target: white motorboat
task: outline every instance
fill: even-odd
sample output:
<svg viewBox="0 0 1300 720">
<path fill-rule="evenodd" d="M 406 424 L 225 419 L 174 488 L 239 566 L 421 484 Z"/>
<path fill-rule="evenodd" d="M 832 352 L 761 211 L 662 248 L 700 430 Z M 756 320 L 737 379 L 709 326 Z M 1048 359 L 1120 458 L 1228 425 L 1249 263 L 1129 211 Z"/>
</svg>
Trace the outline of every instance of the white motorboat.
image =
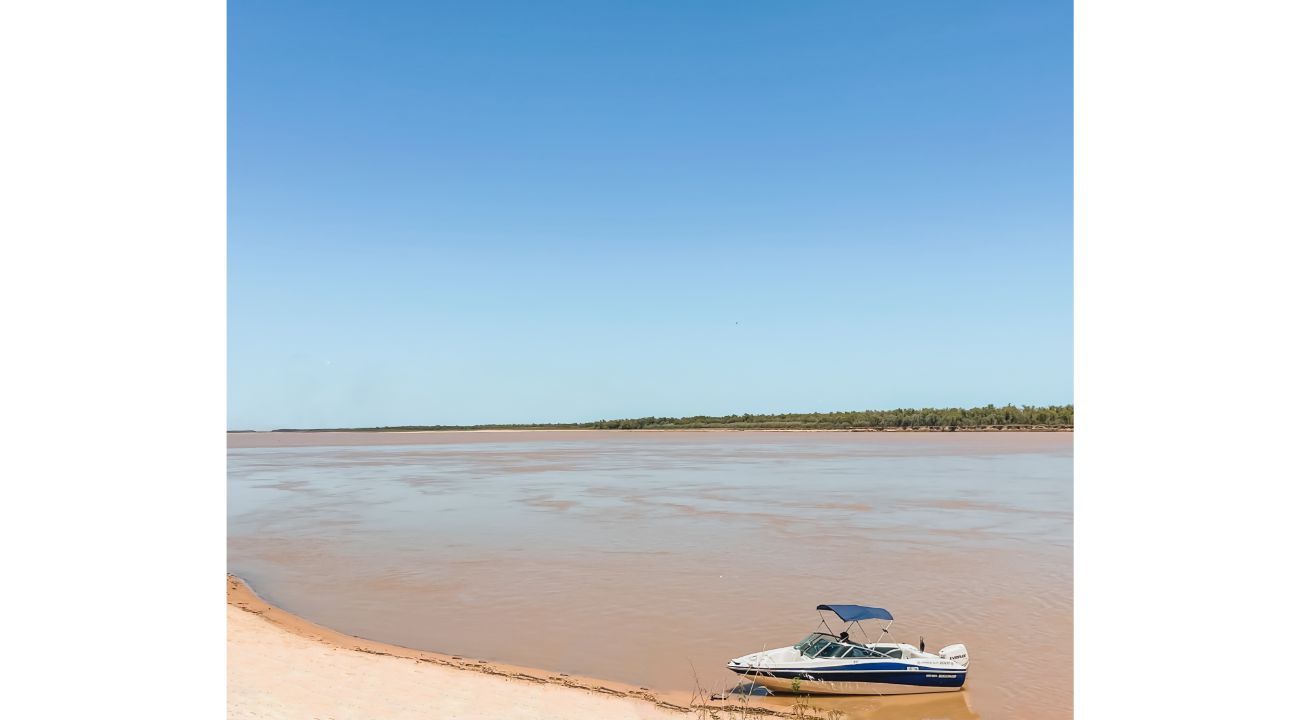
<svg viewBox="0 0 1300 720">
<path fill-rule="evenodd" d="M 945 646 L 937 654 L 925 652 L 923 638 L 917 646 L 885 640 L 894 617 L 885 609 L 856 605 L 824 604 L 817 607 L 825 632 L 816 631 L 795 645 L 754 653 L 733 659 L 727 665 L 728 669 L 772 691 L 813 694 L 868 695 L 959 691 L 965 683 L 969 666 L 969 656 L 963 644 Z M 821 611 L 832 611 L 846 626 L 845 630 L 835 634 Z M 882 621 L 874 642 L 860 623 L 865 620 Z M 862 639 L 853 639 L 849 632 L 856 628 Z"/>
</svg>

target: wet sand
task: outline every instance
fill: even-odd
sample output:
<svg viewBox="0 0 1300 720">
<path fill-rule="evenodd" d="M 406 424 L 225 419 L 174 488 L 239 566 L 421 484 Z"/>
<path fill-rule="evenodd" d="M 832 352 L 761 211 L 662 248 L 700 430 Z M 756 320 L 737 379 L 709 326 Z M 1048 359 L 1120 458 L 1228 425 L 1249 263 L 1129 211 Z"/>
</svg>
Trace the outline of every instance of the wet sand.
<svg viewBox="0 0 1300 720">
<path fill-rule="evenodd" d="M 889 607 L 899 619 L 893 637 L 912 642 L 923 633 L 929 648 L 962 641 L 972 649 L 972 674 L 960 708 L 925 695 L 908 699 L 828 698 L 818 705 L 857 717 L 904 717 L 920 703 L 927 717 L 1070 717 L 1072 699 L 1072 436 L 1067 433 L 774 433 L 539 431 L 522 433 L 238 434 L 230 436 L 229 568 L 250 580 L 272 602 L 313 621 L 377 641 L 598 678 L 669 692 L 729 690 L 737 680 L 722 667 L 729 657 L 798 640 L 818 622 L 812 607 L 821 602 L 859 602 Z"/>
</svg>

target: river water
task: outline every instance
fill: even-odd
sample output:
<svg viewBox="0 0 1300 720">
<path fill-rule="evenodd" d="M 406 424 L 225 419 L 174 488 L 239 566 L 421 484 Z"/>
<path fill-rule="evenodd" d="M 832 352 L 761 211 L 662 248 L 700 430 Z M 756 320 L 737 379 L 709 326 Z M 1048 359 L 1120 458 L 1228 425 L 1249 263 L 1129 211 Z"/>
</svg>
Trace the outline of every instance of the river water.
<svg viewBox="0 0 1300 720">
<path fill-rule="evenodd" d="M 631 432 L 541 431 L 456 433 L 241 433 L 228 435 L 228 566 L 268 600 L 313 621 L 351 634 L 405 646 L 673 690 L 726 690 L 737 684 L 724 665 L 732 657 L 797 641 L 818 625 L 818 603 L 852 603 L 886 607 L 894 614 L 893 639 L 914 643 L 924 634 L 928 650 L 965 642 L 973 659 L 965 692 L 950 696 L 820 701 L 853 717 L 1063 718 L 1072 716 L 1072 433 Z"/>
</svg>

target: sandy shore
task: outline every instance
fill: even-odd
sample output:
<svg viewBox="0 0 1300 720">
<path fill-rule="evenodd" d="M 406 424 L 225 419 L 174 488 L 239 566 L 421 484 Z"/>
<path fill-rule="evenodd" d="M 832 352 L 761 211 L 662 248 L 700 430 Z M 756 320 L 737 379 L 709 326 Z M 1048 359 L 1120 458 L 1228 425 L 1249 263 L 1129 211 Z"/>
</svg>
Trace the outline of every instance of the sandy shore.
<svg viewBox="0 0 1300 720">
<path fill-rule="evenodd" d="M 409 649 L 361 639 L 321 627 L 266 603 L 238 578 L 227 576 L 227 686 L 229 718 L 357 718 L 503 718 L 536 719 L 546 718 L 676 720 L 693 717 L 691 696 L 665 694 L 621 684 Z M 707 705 L 723 717 L 740 717 L 741 707 L 713 701 Z M 789 716 L 772 709 L 746 707 L 745 716 Z"/>
</svg>

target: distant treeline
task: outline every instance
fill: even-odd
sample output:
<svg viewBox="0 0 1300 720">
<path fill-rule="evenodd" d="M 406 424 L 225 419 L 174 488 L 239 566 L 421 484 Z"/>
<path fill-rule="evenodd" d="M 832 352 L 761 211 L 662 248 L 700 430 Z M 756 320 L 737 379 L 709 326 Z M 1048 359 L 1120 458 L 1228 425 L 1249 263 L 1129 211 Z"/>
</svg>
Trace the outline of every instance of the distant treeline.
<svg viewBox="0 0 1300 720">
<path fill-rule="evenodd" d="M 892 429 L 915 430 L 1008 429 L 1065 429 L 1073 427 L 1073 406 L 990 406 L 973 408 L 933 408 L 853 411 L 817 413 L 751 414 L 719 416 L 653 417 L 596 421 L 579 423 L 458 425 L 407 426 L 330 429 L 337 431 L 431 431 L 537 429 L 601 429 L 605 430 L 698 429 L 774 430 L 779 429 L 840 430 L 883 430 Z M 325 429 L 283 429 L 276 432 L 311 432 Z"/>
</svg>

